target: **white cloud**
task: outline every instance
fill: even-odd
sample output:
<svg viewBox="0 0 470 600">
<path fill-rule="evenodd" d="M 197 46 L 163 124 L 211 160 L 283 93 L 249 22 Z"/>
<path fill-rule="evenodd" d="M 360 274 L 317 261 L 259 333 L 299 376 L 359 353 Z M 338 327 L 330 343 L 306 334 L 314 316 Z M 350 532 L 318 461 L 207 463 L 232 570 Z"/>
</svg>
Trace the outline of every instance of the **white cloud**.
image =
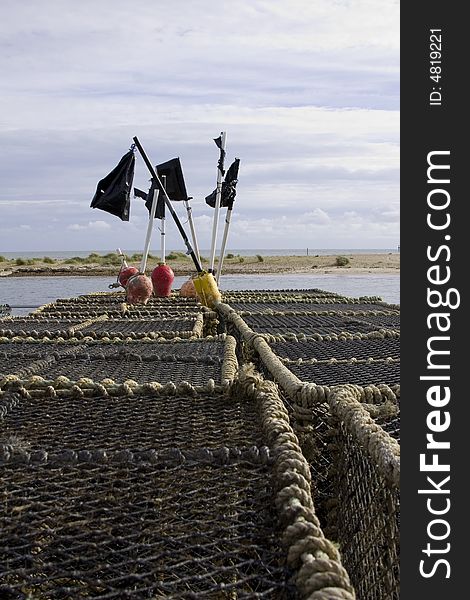
<svg viewBox="0 0 470 600">
<path fill-rule="evenodd" d="M 389 238 L 398 241 L 399 101 L 399 4 L 393 0 L 242 0 L 237 3 L 216 3 L 205 0 L 164 2 L 160 0 L 111 0 L 71 2 L 60 0 L 43 0 L 40 12 L 35 1 L 10 2 L 2 14 L 0 65 L 3 74 L 0 110 L 3 117 L 0 145 L 8 150 L 0 162 L 0 218 L 5 231 L 17 226 L 19 217 L 32 228 L 28 235 L 4 235 L 3 244 L 31 250 L 42 244 L 96 246 L 96 231 L 105 250 L 123 238 L 131 247 L 140 247 L 147 216 L 142 202 L 131 200 L 131 219 L 128 224 L 102 212 L 98 221 L 90 221 L 90 202 L 99 179 L 109 172 L 129 147 L 133 135 L 138 135 L 154 164 L 180 155 L 203 247 L 209 247 L 213 216 L 203 199 L 215 185 L 217 150 L 212 140 L 223 129 L 228 132 L 227 161 L 241 157 L 239 189 L 234 211 L 234 238 L 243 248 L 262 241 L 272 248 L 278 240 L 275 220 L 285 219 L 285 232 L 292 232 L 292 244 L 310 241 L 305 214 L 314 216 L 337 246 L 342 222 L 348 223 L 347 210 L 360 214 L 358 244 L 376 243 L 379 223 L 386 224 Z M 134 185 L 145 189 L 149 175 L 138 157 Z M 168 244 L 182 247 L 178 232 L 169 224 Z M 236 230 L 236 222 L 248 224 Z"/>
<path fill-rule="evenodd" d="M 111 229 L 111 225 L 109 223 L 102 221 L 91 221 L 84 225 L 75 223 L 75 224 L 68 225 L 67 229 L 74 231 L 89 230 L 96 231 L 107 230 Z"/>
</svg>

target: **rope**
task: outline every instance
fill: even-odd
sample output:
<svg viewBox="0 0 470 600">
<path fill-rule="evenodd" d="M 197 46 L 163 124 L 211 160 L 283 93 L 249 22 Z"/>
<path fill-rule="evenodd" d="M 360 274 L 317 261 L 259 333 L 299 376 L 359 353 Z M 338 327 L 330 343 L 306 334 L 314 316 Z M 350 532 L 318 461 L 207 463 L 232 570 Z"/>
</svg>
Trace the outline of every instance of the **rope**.
<svg viewBox="0 0 470 600">
<path fill-rule="evenodd" d="M 288 413 L 278 393 L 276 384 L 263 380 L 250 365 L 241 368 L 239 376 L 231 388 L 231 394 L 238 394 L 240 389 L 259 404 L 263 431 L 274 460 L 276 495 L 275 502 L 283 529 L 282 542 L 287 548 L 287 564 L 298 571 L 294 578 L 303 598 L 314 598 L 320 600 L 331 598 L 341 598 L 352 600 L 355 596 L 346 571 L 342 565 L 336 547 L 324 537 L 313 504 L 310 483 L 310 470 L 299 446 L 297 438 L 289 424 Z"/>
</svg>

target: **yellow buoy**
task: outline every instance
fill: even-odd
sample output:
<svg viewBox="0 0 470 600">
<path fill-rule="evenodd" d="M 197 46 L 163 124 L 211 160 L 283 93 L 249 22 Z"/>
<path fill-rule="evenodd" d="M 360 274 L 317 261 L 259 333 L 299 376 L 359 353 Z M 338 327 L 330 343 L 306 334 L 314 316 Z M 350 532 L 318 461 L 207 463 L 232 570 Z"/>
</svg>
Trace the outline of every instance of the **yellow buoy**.
<svg viewBox="0 0 470 600">
<path fill-rule="evenodd" d="M 202 270 L 193 280 L 200 303 L 208 307 L 213 308 L 216 302 L 221 302 L 222 297 L 213 274 Z"/>
</svg>

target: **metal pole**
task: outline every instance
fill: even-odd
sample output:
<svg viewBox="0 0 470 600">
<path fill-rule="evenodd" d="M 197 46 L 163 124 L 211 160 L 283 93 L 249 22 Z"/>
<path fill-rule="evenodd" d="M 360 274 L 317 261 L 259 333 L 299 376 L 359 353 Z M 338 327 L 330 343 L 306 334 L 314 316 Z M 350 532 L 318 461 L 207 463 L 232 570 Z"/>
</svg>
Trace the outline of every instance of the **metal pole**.
<svg viewBox="0 0 470 600">
<path fill-rule="evenodd" d="M 158 198 L 159 190 L 155 189 L 150 213 L 149 220 L 142 259 L 139 272 L 145 275 L 145 272 L 149 250 L 151 237 Z"/>
<path fill-rule="evenodd" d="M 128 266 L 125 256 L 121 249 L 122 248 L 117 248 L 116 252 L 121 258 L 122 262 L 122 266 L 123 268 L 127 268 Z"/>
<path fill-rule="evenodd" d="M 220 162 L 217 169 L 217 179 L 216 196 L 214 212 L 213 223 L 212 238 L 210 258 L 209 267 L 208 271 L 213 274 L 214 270 L 214 265 L 218 224 L 220 204 L 222 185 L 223 172 L 221 171 Z M 221 142 L 220 151 L 222 155 L 225 150 L 226 138 L 226 132 L 221 132 Z"/>
<path fill-rule="evenodd" d="M 165 254 L 165 233 L 166 235 L 165 228 L 165 204 L 163 207 L 163 214 L 161 220 L 161 264 L 165 264 L 166 259 Z M 165 191 L 166 189 L 166 177 L 164 174 L 162 177 L 162 183 L 164 187 Z"/>
<path fill-rule="evenodd" d="M 190 205 L 189 200 L 185 200 L 184 202 L 187 212 L 193 243 L 196 255 L 200 258 L 200 253 L 197 241 L 196 233 L 192 216 L 192 209 Z"/>
<path fill-rule="evenodd" d="M 133 140 L 153 178 L 159 187 L 161 192 L 163 192 L 166 204 L 187 247 L 187 252 L 191 257 L 195 265 L 197 271 L 201 273 L 202 269 L 199 260 L 196 256 L 194 251 L 191 246 L 186 234 L 166 192 L 156 171 L 147 156 L 136 135 Z"/>
<path fill-rule="evenodd" d="M 228 208 L 226 213 L 224 233 L 223 236 L 219 259 L 217 270 L 216 279 L 218 285 L 220 275 L 222 270 L 226 245 L 231 218 L 232 213 L 232 209 Z"/>
</svg>

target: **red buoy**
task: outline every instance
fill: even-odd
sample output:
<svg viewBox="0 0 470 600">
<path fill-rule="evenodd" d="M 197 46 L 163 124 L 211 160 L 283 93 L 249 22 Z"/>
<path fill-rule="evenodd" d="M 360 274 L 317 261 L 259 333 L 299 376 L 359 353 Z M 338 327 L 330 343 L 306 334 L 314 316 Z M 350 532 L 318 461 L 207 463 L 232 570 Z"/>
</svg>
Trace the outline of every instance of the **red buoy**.
<svg viewBox="0 0 470 600">
<path fill-rule="evenodd" d="M 130 304 L 146 304 L 151 296 L 153 291 L 151 278 L 143 274 L 136 274 L 128 279 L 126 287 L 126 301 Z"/>
<path fill-rule="evenodd" d="M 137 272 L 139 272 L 137 268 L 132 266 L 130 266 L 122 268 L 118 276 L 118 281 L 121 286 L 125 288 L 128 281 L 130 277 L 139 273 Z"/>
<path fill-rule="evenodd" d="M 160 297 L 166 297 L 171 295 L 171 289 L 174 279 L 174 273 L 170 266 L 164 264 L 160 264 L 152 270 L 151 277 L 152 283 L 155 296 Z"/>
</svg>

